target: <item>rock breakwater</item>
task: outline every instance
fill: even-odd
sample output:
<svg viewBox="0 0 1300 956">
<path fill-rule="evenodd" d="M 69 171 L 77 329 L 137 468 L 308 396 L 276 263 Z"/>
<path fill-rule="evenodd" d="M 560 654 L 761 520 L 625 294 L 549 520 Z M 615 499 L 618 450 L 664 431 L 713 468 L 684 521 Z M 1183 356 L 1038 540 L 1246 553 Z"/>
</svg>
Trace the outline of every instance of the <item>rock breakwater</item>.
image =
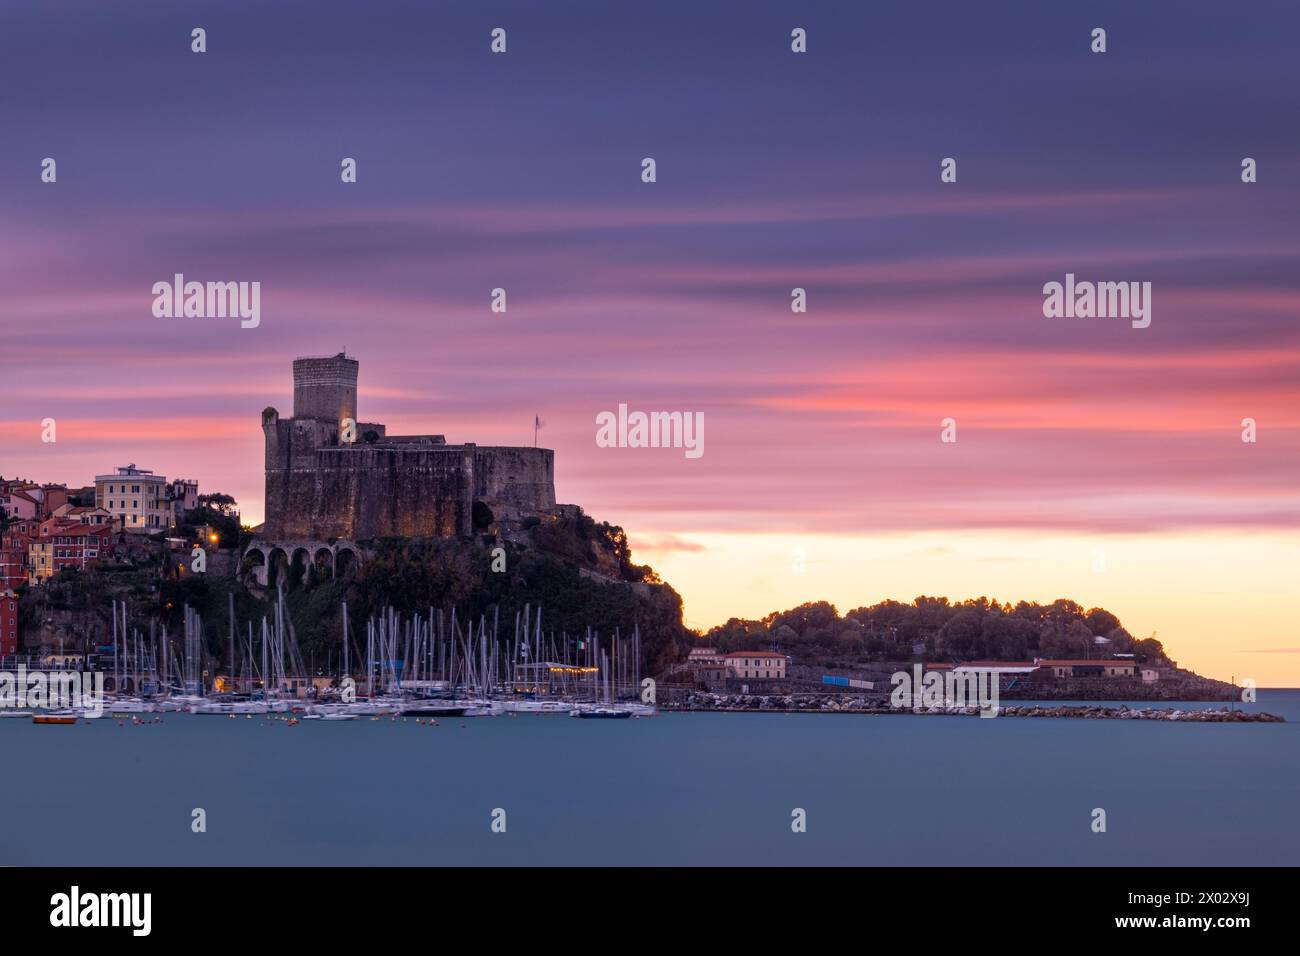
<svg viewBox="0 0 1300 956">
<path fill-rule="evenodd" d="M 887 698 L 874 696 L 835 695 L 728 695 L 695 691 L 676 702 L 662 704 L 664 711 L 900 714 L 954 716 L 978 716 L 979 707 L 939 706 L 905 709 L 891 707 Z M 1062 705 L 1058 706 L 1003 704 L 998 709 L 998 716 L 1005 717 L 1147 720 L 1178 722 L 1238 722 L 1268 723 L 1285 722 L 1285 718 L 1273 714 L 1227 709 L 1182 709 L 1163 707 L 1131 708 L 1123 704 L 1113 707 L 1094 705 Z"/>
</svg>

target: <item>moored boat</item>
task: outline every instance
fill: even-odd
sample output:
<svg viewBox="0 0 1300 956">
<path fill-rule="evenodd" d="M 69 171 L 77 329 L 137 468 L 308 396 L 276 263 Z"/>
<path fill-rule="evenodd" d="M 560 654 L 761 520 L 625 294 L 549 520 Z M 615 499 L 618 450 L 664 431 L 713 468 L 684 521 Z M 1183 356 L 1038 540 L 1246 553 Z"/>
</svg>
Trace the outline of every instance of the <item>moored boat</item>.
<svg viewBox="0 0 1300 956">
<path fill-rule="evenodd" d="M 114 716 L 130 714 L 151 713 L 157 709 L 154 703 L 135 698 L 123 697 L 106 698 L 104 702 L 104 710 L 110 713 Z"/>
<path fill-rule="evenodd" d="M 401 716 L 436 717 L 454 717 L 467 715 L 468 708 L 462 705 L 444 704 L 435 703 L 430 701 L 407 705 L 400 710 Z"/>
<path fill-rule="evenodd" d="M 512 714 L 569 714 L 574 706 L 568 702 L 556 700 L 509 700 L 504 703 L 505 711 Z"/>
<path fill-rule="evenodd" d="M 75 724 L 79 718 L 77 714 L 65 712 L 53 712 L 55 713 L 37 714 L 33 715 L 32 721 L 35 724 L 68 725 Z"/>
<path fill-rule="evenodd" d="M 459 701 L 457 705 L 462 705 L 464 709 L 464 716 L 470 717 L 491 716 L 500 716 L 506 712 L 505 704 L 499 701 L 484 699 Z"/>
<path fill-rule="evenodd" d="M 571 712 L 571 716 L 583 719 L 626 719 L 632 716 L 632 711 L 605 707 L 596 707 L 584 709 L 575 709 Z"/>
<path fill-rule="evenodd" d="M 269 710 L 267 703 L 252 701 L 220 701 L 214 700 L 194 705 L 191 709 L 192 713 L 198 715 L 226 715 L 249 714 L 267 714 Z"/>
</svg>

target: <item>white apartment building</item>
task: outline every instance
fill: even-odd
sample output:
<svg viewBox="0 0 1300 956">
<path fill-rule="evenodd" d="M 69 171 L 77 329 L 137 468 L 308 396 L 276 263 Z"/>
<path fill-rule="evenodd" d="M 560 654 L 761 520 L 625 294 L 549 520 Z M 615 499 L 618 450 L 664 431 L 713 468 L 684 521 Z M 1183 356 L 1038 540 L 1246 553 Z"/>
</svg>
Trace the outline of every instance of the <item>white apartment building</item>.
<svg viewBox="0 0 1300 956">
<path fill-rule="evenodd" d="M 172 504 L 169 499 L 167 479 L 148 470 L 139 469 L 133 464 L 117 468 L 113 474 L 97 475 L 95 479 L 96 505 L 109 513 L 117 527 L 128 532 L 151 534 L 166 530 L 172 523 Z"/>
<path fill-rule="evenodd" d="M 737 651 L 726 655 L 726 663 L 736 678 L 769 679 L 784 679 L 786 675 L 786 657 L 779 653 L 759 651 Z"/>
</svg>

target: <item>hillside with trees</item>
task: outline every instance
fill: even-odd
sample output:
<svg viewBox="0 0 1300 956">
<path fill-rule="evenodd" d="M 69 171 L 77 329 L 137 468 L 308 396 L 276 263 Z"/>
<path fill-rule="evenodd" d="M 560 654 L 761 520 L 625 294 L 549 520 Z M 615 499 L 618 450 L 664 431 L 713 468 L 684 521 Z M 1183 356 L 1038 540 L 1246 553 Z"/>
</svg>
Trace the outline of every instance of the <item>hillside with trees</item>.
<svg viewBox="0 0 1300 956">
<path fill-rule="evenodd" d="M 646 671 L 659 674 L 685 658 L 691 647 L 703 644 L 723 650 L 780 650 L 796 662 L 1018 660 L 1037 658 L 1091 658 L 1132 653 L 1139 662 L 1168 662 L 1159 640 L 1134 638 L 1113 613 L 1062 598 L 1046 605 L 1022 601 L 1014 605 L 983 597 L 954 603 L 945 597 L 920 596 L 908 604 L 890 600 L 840 613 L 830 602 L 811 602 L 755 620 L 734 618 L 702 635 L 684 628 L 681 596 L 649 566 L 635 564 L 624 530 L 574 509 L 544 519 L 530 518 L 504 537 L 484 533 L 469 539 L 384 539 L 366 542 L 367 556 L 357 573 L 338 580 L 315 564 L 291 567 L 285 595 L 304 657 L 323 662 L 341 649 L 343 602 L 347 602 L 353 628 L 388 606 L 405 615 L 455 608 L 461 616 L 498 615 L 512 638 L 514 613 L 527 605 L 542 610 L 545 631 L 580 636 L 589 628 L 604 635 L 639 627 Z M 171 629 L 178 629 L 185 604 L 202 614 L 212 653 L 223 653 L 230 597 L 241 622 L 272 614 L 274 591 L 253 585 L 247 565 L 234 575 L 179 575 L 158 534 L 148 557 L 121 558 L 83 573 L 66 571 L 23 598 L 28 635 L 55 615 L 67 621 L 60 634 L 102 638 L 108 629 L 106 597 L 128 600 L 133 612 Z M 248 542 L 251 532 L 238 524 L 237 502 L 226 494 L 203 495 L 172 535 L 190 538 L 204 525 L 216 530 L 222 545 Z"/>
<path fill-rule="evenodd" d="M 727 651 L 747 649 L 777 649 L 799 660 L 853 659 L 955 661 L 966 660 L 1023 660 L 1035 658 L 1090 658 L 1133 653 L 1139 661 L 1166 661 L 1161 643 L 1153 638 L 1135 639 L 1114 614 L 1102 608 L 1085 609 L 1073 600 L 1060 599 L 1046 605 L 1022 601 L 1014 605 L 982 597 L 954 603 L 945 597 L 921 596 L 906 604 L 891 600 L 851 610 L 842 616 L 828 602 L 813 602 L 753 620 L 735 618 L 706 632 L 702 643 Z"/>
</svg>

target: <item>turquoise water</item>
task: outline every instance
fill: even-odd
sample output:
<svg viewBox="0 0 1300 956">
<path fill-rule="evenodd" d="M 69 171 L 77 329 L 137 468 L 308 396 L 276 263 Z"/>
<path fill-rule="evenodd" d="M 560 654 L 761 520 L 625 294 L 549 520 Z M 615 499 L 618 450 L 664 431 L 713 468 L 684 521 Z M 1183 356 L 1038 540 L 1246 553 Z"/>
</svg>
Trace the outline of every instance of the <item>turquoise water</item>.
<svg viewBox="0 0 1300 956">
<path fill-rule="evenodd" d="M 1289 724 L 1175 724 L 1156 722 L 843 715 L 677 714 L 631 721 L 581 721 L 563 717 L 473 718 L 428 727 L 409 721 L 305 722 L 166 714 L 162 724 L 123 727 L 108 719 L 69 728 L 0 720 L 0 750 L 7 766 L 0 792 L 0 865 L 289 865 L 697 864 L 1007 865 L 1011 864 L 1294 865 L 1300 858 L 1300 828 L 1295 821 L 1300 776 L 1300 691 L 1263 691 L 1254 707 L 1287 716 Z M 192 809 L 206 810 L 207 833 L 191 832 Z M 1090 832 L 1095 807 L 1107 812 L 1107 833 Z M 807 832 L 791 832 L 792 809 L 806 810 Z M 491 832 L 493 809 L 505 809 L 506 833 Z"/>
</svg>

